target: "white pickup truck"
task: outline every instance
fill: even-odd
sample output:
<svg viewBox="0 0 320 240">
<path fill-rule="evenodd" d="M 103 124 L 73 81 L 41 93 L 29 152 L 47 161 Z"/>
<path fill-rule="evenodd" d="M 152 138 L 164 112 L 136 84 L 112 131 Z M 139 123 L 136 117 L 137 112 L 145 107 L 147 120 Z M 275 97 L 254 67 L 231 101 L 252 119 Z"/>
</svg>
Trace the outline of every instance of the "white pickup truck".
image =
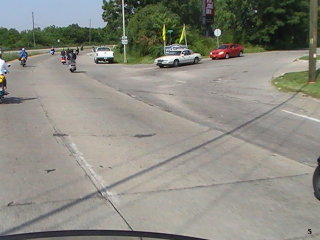
<svg viewBox="0 0 320 240">
<path fill-rule="evenodd" d="M 95 49 L 94 58 L 94 62 L 98 64 L 98 63 L 102 61 L 105 62 L 112 63 L 114 60 L 114 52 L 108 47 L 98 47 Z"/>
</svg>

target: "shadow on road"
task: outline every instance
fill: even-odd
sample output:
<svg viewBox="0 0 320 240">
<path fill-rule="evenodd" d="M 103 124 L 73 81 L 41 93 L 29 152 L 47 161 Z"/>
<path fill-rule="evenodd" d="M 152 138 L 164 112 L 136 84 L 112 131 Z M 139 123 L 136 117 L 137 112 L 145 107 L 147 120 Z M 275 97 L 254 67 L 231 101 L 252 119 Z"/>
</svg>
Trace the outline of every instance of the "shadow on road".
<svg viewBox="0 0 320 240">
<path fill-rule="evenodd" d="M 4 97 L 3 104 L 19 104 L 24 102 L 26 101 L 35 100 L 38 98 L 27 98 L 11 97 L 6 97 L 5 99 Z"/>
<path fill-rule="evenodd" d="M 24 66 L 24 68 L 35 68 L 36 66 L 31 65 L 28 65 Z"/>
</svg>

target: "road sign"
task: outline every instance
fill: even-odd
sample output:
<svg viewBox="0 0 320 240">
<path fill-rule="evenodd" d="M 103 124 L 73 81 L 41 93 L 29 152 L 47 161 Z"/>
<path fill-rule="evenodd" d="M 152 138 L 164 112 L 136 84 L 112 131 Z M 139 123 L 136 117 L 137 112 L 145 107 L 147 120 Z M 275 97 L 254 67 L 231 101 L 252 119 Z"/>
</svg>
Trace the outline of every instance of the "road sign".
<svg viewBox="0 0 320 240">
<path fill-rule="evenodd" d="M 128 40 L 127 39 L 123 39 L 122 42 L 123 45 L 127 45 L 128 44 Z"/>
<path fill-rule="evenodd" d="M 122 35 L 121 40 L 127 40 L 127 36 L 123 36 Z"/>
<path fill-rule="evenodd" d="M 214 35 L 217 37 L 221 36 L 221 30 L 219 29 L 215 29 L 214 31 Z"/>
</svg>

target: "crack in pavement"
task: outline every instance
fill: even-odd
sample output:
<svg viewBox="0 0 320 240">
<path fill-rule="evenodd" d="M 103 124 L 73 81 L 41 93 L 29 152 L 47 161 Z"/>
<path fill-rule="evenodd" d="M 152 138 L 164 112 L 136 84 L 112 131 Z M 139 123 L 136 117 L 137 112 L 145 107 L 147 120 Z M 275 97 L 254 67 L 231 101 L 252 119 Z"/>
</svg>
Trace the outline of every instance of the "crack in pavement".
<svg viewBox="0 0 320 240">
<path fill-rule="evenodd" d="M 81 198 L 66 199 L 60 200 L 46 201 L 38 202 L 34 201 L 28 202 L 18 202 L 12 201 L 5 205 L 0 206 L 0 210 L 3 209 L 10 207 L 10 208 L 13 207 L 25 206 L 32 205 L 41 205 L 50 204 L 66 202 L 79 201 L 91 199 L 103 199 L 97 192 L 96 196 L 91 196 L 88 198 Z"/>
<path fill-rule="evenodd" d="M 208 188 L 221 186 L 225 186 L 237 184 L 256 183 L 281 179 L 289 179 L 303 176 L 310 175 L 310 173 L 303 173 L 301 174 L 291 175 L 287 176 L 271 177 L 267 178 L 255 179 L 239 181 L 228 182 L 222 183 L 217 183 L 200 185 L 187 187 L 171 188 L 167 189 L 163 189 L 147 191 L 136 192 L 128 193 L 120 193 L 116 195 L 120 196 L 138 195 L 141 194 L 149 194 L 165 192 L 177 191 L 190 190 L 194 190 L 204 188 Z"/>
</svg>

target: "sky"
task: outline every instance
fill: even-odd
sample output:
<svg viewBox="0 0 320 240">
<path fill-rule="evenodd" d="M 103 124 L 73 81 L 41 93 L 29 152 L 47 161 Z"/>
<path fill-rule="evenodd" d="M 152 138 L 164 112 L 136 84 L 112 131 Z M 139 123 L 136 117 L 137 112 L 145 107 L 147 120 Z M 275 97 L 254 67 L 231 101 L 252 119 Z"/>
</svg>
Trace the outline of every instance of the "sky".
<svg viewBox="0 0 320 240">
<path fill-rule="evenodd" d="M 32 29 L 32 13 L 34 11 L 35 27 L 45 28 L 45 27 L 53 25 L 60 27 L 67 26 L 71 24 L 77 24 L 83 27 L 89 27 L 91 18 L 91 26 L 94 28 L 106 26 L 101 17 L 103 11 L 102 8 L 103 0 L 1 0 L 6 2 L 2 3 L 1 14 L 0 27 L 10 28 L 14 28 L 19 31 Z"/>
</svg>

